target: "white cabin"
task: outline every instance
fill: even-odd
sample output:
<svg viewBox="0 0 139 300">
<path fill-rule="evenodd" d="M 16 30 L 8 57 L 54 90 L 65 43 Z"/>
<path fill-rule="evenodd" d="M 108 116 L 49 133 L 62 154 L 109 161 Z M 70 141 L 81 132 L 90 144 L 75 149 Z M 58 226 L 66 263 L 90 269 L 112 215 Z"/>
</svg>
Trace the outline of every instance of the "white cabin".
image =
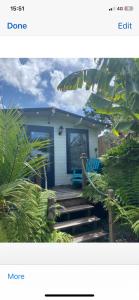
<svg viewBox="0 0 139 300">
<path fill-rule="evenodd" d="M 85 117 L 55 108 L 27 108 L 22 111 L 24 118 L 26 128 L 29 135 L 31 139 L 39 138 L 40 139 L 47 139 L 51 140 L 51 145 L 46 149 L 48 157 L 47 173 L 48 181 L 48 187 L 50 188 L 54 186 L 63 185 L 67 185 L 71 184 L 71 175 L 74 168 L 81 168 L 81 162 L 80 157 L 82 153 L 86 153 L 89 158 L 98 156 L 98 135 L 105 126 L 101 122 L 90 119 L 92 118 Z"/>
</svg>

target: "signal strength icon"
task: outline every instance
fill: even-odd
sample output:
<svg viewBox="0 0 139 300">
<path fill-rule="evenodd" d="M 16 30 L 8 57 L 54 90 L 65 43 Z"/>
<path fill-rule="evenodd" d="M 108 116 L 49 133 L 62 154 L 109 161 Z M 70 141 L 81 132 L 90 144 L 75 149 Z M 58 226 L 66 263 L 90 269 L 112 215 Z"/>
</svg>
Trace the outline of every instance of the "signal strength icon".
<svg viewBox="0 0 139 300">
<path fill-rule="evenodd" d="M 133 11 L 134 9 L 134 7 L 132 6 L 127 6 L 123 7 L 117 6 L 119 7 L 113 7 L 109 8 L 109 11 Z"/>
<path fill-rule="evenodd" d="M 113 11 L 117 9 L 114 7 L 113 8 L 109 8 L 109 11 Z"/>
</svg>

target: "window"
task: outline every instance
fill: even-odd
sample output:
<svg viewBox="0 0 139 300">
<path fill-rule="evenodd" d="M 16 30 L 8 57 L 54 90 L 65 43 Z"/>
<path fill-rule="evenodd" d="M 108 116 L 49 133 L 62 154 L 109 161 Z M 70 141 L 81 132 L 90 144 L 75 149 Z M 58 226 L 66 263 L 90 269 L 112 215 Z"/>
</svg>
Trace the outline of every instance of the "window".
<svg viewBox="0 0 139 300">
<path fill-rule="evenodd" d="M 34 155 L 39 154 L 46 156 L 47 160 L 46 168 L 47 176 L 47 187 L 49 188 L 53 187 L 55 183 L 54 164 L 54 128 L 49 126 L 39 126 L 29 125 L 25 127 L 27 127 L 27 131 L 28 135 L 31 139 L 32 140 L 37 140 L 35 139 L 42 140 L 49 140 L 49 144 L 46 148 L 40 149 L 36 151 L 36 148 L 33 152 Z M 43 173 L 41 180 L 42 187 L 45 187 L 45 183 L 44 170 Z"/>
<path fill-rule="evenodd" d="M 72 173 L 73 169 L 80 169 L 81 167 L 81 161 L 80 157 L 82 153 L 86 153 L 88 157 L 89 156 L 89 152 L 88 137 L 88 130 L 78 129 L 68 129 L 66 130 L 67 136 L 67 173 Z"/>
<path fill-rule="evenodd" d="M 40 131 L 31 131 L 30 133 L 32 141 L 33 140 L 37 140 L 35 139 L 44 140 L 49 139 L 49 134 L 46 132 L 41 131 L 43 132 Z"/>
</svg>

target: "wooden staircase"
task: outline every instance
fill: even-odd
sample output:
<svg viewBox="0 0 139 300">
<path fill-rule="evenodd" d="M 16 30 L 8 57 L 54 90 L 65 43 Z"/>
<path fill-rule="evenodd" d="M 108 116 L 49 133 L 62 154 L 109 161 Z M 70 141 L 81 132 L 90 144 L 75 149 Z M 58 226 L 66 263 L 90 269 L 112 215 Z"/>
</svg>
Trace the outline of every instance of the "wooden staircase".
<svg viewBox="0 0 139 300">
<path fill-rule="evenodd" d="M 61 205 L 62 208 L 60 208 L 60 214 L 57 218 L 55 226 L 55 229 L 71 234 L 73 237 L 73 242 L 78 242 L 76 243 L 85 242 L 105 242 L 107 238 L 108 234 L 103 230 L 100 218 L 94 214 L 94 206 L 87 202 L 87 200 L 83 198 L 79 192 L 71 192 L 71 190 L 63 193 L 58 192 L 57 195 L 57 203 Z"/>
</svg>

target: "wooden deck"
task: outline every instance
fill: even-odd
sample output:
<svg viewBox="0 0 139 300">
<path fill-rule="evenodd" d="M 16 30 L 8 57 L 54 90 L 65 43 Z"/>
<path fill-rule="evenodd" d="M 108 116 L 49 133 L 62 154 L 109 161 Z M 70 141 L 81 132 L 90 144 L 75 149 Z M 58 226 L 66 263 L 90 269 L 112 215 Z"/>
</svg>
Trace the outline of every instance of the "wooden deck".
<svg viewBox="0 0 139 300">
<path fill-rule="evenodd" d="M 56 200 L 59 201 L 57 200 L 71 199 L 80 198 L 82 195 L 82 190 L 80 189 L 75 189 L 71 187 L 73 186 L 56 186 L 58 187 L 54 187 L 53 189 L 56 193 Z"/>
</svg>

